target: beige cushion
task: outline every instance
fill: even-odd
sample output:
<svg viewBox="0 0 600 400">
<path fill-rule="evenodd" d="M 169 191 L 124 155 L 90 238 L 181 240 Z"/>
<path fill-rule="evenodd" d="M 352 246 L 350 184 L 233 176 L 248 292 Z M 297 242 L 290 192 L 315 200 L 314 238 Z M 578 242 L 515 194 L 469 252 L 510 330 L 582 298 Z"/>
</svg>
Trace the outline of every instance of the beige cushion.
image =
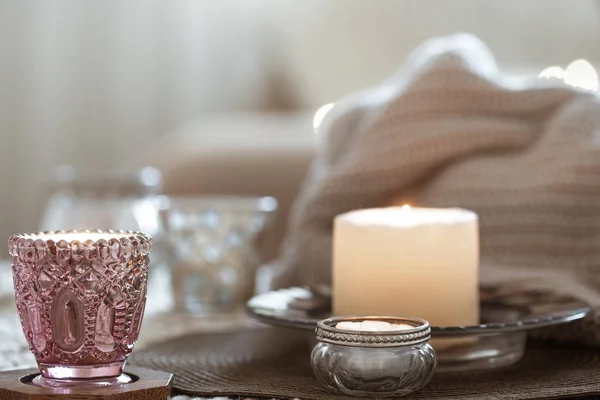
<svg viewBox="0 0 600 400">
<path fill-rule="evenodd" d="M 269 259 L 274 257 L 285 228 L 285 222 L 292 202 L 297 194 L 315 150 L 316 142 L 312 126 L 312 113 L 292 114 L 229 114 L 205 118 L 188 124 L 177 131 L 167 135 L 151 145 L 142 158 L 164 172 L 166 194 L 178 195 L 224 194 L 228 195 L 273 196 L 279 200 L 279 210 L 274 228 L 265 238 L 265 256 Z"/>
</svg>

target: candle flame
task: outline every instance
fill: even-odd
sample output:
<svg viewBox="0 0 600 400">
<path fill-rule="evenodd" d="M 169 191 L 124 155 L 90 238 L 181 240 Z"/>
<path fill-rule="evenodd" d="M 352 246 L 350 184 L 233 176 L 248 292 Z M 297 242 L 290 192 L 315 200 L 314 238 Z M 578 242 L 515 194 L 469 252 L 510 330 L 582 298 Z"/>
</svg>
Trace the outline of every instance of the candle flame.
<svg viewBox="0 0 600 400">
<path fill-rule="evenodd" d="M 410 211 L 411 209 L 410 205 L 406 204 L 405 204 L 401 207 L 401 211 Z"/>
</svg>

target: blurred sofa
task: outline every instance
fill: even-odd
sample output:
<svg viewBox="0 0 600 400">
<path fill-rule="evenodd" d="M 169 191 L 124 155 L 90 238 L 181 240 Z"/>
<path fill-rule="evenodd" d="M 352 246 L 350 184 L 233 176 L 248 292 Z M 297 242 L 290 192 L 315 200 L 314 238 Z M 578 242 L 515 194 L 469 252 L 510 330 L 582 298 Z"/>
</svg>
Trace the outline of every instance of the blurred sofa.
<svg viewBox="0 0 600 400">
<path fill-rule="evenodd" d="M 579 57 L 600 61 L 600 0 L 533 0 L 529 1 L 435 0 L 404 1 L 392 0 L 309 0 L 290 2 L 271 0 L 193 0 L 103 1 L 90 4 L 74 0 L 35 3 L 12 0 L 0 2 L 0 25 L 10 30 L 0 48 L 2 63 L 0 70 L 0 133 L 3 139 L 0 183 L 4 189 L 0 198 L 0 229 L 4 238 L 14 232 L 37 230 L 47 195 L 45 189 L 55 165 L 70 164 L 77 168 L 104 169 L 127 167 L 141 157 L 144 164 L 165 162 L 168 171 L 185 170 L 193 176 L 182 186 L 175 172 L 166 183 L 177 191 L 215 187 L 234 190 L 230 182 L 217 182 L 220 178 L 191 174 L 192 167 L 176 167 L 177 160 L 190 161 L 168 151 L 153 158 L 137 154 L 146 143 L 154 141 L 162 145 L 176 143 L 182 130 L 172 131 L 191 119 L 218 112 L 232 113 L 233 117 L 203 118 L 196 127 L 214 125 L 188 141 L 188 153 L 204 154 L 205 141 L 238 135 L 228 144 L 256 152 L 265 135 L 251 139 L 249 132 L 265 129 L 262 122 L 239 122 L 240 128 L 220 131 L 217 126 L 232 126 L 247 117 L 234 116 L 241 111 L 272 111 L 314 109 L 350 92 L 379 83 L 396 70 L 416 46 L 430 37 L 459 32 L 473 32 L 490 46 L 502 67 L 525 63 L 538 71 L 550 65 L 563 65 Z M 312 132 L 300 126 L 310 126 L 310 116 L 300 123 L 294 116 L 272 117 L 264 124 L 281 131 L 280 146 L 301 142 L 310 149 Z M 241 178 L 238 191 L 263 191 Z M 225 176 L 257 176 L 234 166 Z M 293 166 L 285 184 L 301 175 Z M 198 162 L 201 167 L 215 162 L 214 158 Z M 251 145 L 236 143 L 245 138 Z M 223 172 L 231 168 L 218 163 Z M 294 137 L 296 131 L 303 131 L 303 136 Z M 293 150 L 289 160 L 299 156 Z"/>
<path fill-rule="evenodd" d="M 280 201 L 278 218 L 265 247 L 267 257 L 273 257 L 285 230 L 285 221 L 317 147 L 312 121 L 316 108 L 349 93 L 378 83 L 399 68 L 413 49 L 430 37 L 464 31 L 473 32 L 488 44 L 503 69 L 527 70 L 536 74 L 549 65 L 564 65 L 578 57 L 597 59 L 600 55 L 598 44 L 600 28 L 597 0 L 573 0 L 576 5 L 558 0 L 524 2 L 516 0 L 501 2 L 470 0 L 449 3 L 438 0 L 411 2 L 384 0 L 374 3 L 357 0 L 306 1 L 301 3 L 284 3 L 267 0 L 246 5 L 242 14 L 236 2 L 226 2 L 211 10 L 243 22 L 243 30 L 232 28 L 230 41 L 223 42 L 220 35 L 197 35 L 203 39 L 195 42 L 214 42 L 208 53 L 203 53 L 204 48 L 189 47 L 195 51 L 180 53 L 189 58 L 181 70 L 189 73 L 181 87 L 193 94 L 189 102 L 168 101 L 168 110 L 179 105 L 187 106 L 174 121 L 186 121 L 191 114 L 198 116 L 177 129 L 152 138 L 149 151 L 144 151 L 142 163 L 155 165 L 164 172 L 166 194 L 181 195 L 200 194 L 271 195 Z M 224 99 L 221 107 L 210 107 L 199 113 L 195 103 L 218 101 L 226 95 L 234 99 L 238 96 L 249 101 L 238 107 L 227 107 L 230 100 Z M 239 74 L 237 81 L 224 79 L 232 65 Z M 180 10 L 183 16 L 203 10 L 197 3 L 190 3 L 199 9 Z M 214 76 L 198 74 L 205 66 L 207 71 L 216 71 Z M 206 66 L 188 62 L 210 60 Z M 249 53 L 256 62 L 244 61 Z M 224 114 L 206 114 L 226 110 Z M 253 73 L 242 74 L 247 69 Z"/>
<path fill-rule="evenodd" d="M 165 193 L 171 195 L 222 195 L 273 196 L 279 200 L 279 208 L 273 228 L 266 234 L 261 243 L 266 259 L 274 258 L 284 233 L 286 220 L 292 203 L 300 188 L 316 149 L 317 139 L 313 131 L 313 112 L 301 112 L 285 114 L 228 114 L 205 117 L 191 122 L 154 142 L 146 154 L 155 166 L 163 171 L 165 183 Z"/>
</svg>

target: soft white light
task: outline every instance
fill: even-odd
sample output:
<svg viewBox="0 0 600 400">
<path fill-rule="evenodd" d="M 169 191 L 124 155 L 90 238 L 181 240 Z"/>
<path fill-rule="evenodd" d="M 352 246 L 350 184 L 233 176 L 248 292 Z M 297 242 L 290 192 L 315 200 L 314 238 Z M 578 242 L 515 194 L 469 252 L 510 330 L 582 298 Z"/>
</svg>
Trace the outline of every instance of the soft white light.
<svg viewBox="0 0 600 400">
<path fill-rule="evenodd" d="M 573 62 L 568 66 L 565 72 L 565 77 L 564 79 L 565 83 L 590 91 L 597 91 L 599 84 L 597 72 L 591 64 L 585 60 L 581 59 Z"/>
<path fill-rule="evenodd" d="M 316 112 L 313 118 L 313 125 L 315 132 L 316 132 L 318 128 L 329 111 L 334 107 L 334 103 L 329 103 L 320 107 Z"/>
<path fill-rule="evenodd" d="M 568 85 L 589 91 L 597 91 L 600 84 L 597 72 L 591 64 L 586 60 L 581 59 L 573 61 L 564 71 L 560 66 L 554 66 L 546 68 L 540 73 L 539 77 L 550 79 L 560 79 Z"/>
<path fill-rule="evenodd" d="M 369 320 L 357 322 L 349 321 L 344 321 L 337 323 L 336 328 L 345 330 L 358 331 L 395 331 L 412 329 L 416 328 L 414 326 L 407 324 L 400 324 L 390 323 L 385 321 Z"/>
<path fill-rule="evenodd" d="M 559 66 L 552 66 L 545 69 L 540 73 L 539 77 L 547 78 L 551 78 L 564 79 L 565 75 L 565 71 Z"/>
<path fill-rule="evenodd" d="M 393 229 L 435 224 L 454 225 L 478 219 L 476 214 L 470 211 L 456 208 L 414 208 L 407 205 L 401 207 L 391 207 L 364 209 L 355 210 L 336 216 L 337 223 L 365 229 L 376 227 Z"/>
</svg>

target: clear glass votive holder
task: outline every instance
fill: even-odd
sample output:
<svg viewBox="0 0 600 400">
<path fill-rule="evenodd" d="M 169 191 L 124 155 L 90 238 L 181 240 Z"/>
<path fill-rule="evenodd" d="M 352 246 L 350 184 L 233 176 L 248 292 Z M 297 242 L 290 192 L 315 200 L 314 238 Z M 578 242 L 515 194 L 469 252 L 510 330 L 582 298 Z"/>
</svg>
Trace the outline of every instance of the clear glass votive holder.
<svg viewBox="0 0 600 400">
<path fill-rule="evenodd" d="M 148 277 L 149 254 L 152 248 L 152 239 L 147 234 L 129 231 L 61 231 L 14 235 L 9 240 L 9 251 L 11 255 L 16 304 L 24 335 L 42 373 L 33 380 L 33 384 L 44 387 L 100 387 L 130 383 L 132 378 L 122 372 L 126 359 L 137 341 L 145 309 Z"/>
<path fill-rule="evenodd" d="M 311 354 L 311 363 L 316 378 L 328 389 L 351 396 L 364 397 L 396 397 L 406 395 L 422 388 L 430 381 L 436 366 L 436 356 L 433 348 L 429 345 L 430 335 L 429 323 L 423 319 L 408 317 L 336 317 L 320 321 L 315 331 L 317 343 Z"/>
<path fill-rule="evenodd" d="M 270 197 L 216 196 L 197 197 L 169 197 L 165 208 L 160 211 L 166 231 L 174 302 L 177 310 L 198 316 L 207 316 L 239 310 L 254 293 L 256 272 L 262 261 L 257 242 L 261 234 L 272 220 L 277 207 L 277 200 Z"/>
</svg>

